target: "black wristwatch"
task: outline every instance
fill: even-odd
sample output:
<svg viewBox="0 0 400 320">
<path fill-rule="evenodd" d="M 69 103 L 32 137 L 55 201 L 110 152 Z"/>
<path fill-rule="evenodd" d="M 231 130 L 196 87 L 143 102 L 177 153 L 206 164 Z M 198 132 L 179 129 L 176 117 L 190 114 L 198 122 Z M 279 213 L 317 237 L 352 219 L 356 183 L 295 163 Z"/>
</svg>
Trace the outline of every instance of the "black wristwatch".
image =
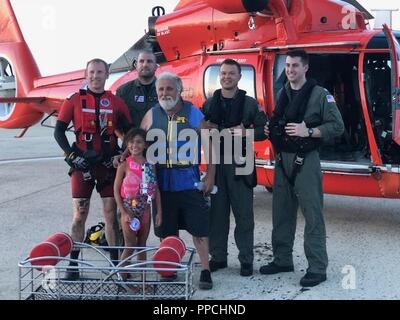
<svg viewBox="0 0 400 320">
<path fill-rule="evenodd" d="M 309 128 L 308 130 L 308 134 L 310 138 L 311 138 L 314 132 L 314 129 L 313 128 Z"/>
</svg>

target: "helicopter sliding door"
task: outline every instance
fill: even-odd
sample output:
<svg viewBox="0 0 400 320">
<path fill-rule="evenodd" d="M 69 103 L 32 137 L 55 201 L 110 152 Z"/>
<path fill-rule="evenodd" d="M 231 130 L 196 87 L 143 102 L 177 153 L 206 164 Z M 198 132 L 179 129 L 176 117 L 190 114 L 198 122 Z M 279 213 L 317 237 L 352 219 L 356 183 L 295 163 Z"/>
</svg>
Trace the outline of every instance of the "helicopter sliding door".
<svg viewBox="0 0 400 320">
<path fill-rule="evenodd" d="M 371 62 L 371 79 L 376 76 L 376 68 L 382 73 L 382 80 L 385 76 L 383 68 L 376 67 L 376 52 L 368 56 L 358 52 L 310 52 L 310 67 L 307 77 L 316 79 L 319 85 L 323 86 L 334 96 L 345 125 L 345 131 L 343 135 L 325 142 L 320 149 L 321 166 L 324 176 L 323 182 L 324 192 L 332 194 L 343 194 L 356 196 L 379 197 L 383 196 L 392 197 L 398 197 L 398 179 L 397 168 L 390 166 L 390 170 L 382 165 L 382 161 L 374 133 L 374 119 L 370 115 L 370 105 L 367 101 L 366 89 L 370 87 L 364 85 L 365 73 L 365 65 Z M 285 54 L 276 54 L 273 75 L 273 89 L 272 93 L 276 99 L 279 91 L 287 81 L 285 73 Z M 386 60 L 383 55 L 381 61 Z"/>
<path fill-rule="evenodd" d="M 400 146 L 400 77 L 400 46 L 389 27 L 385 24 L 383 29 L 387 38 L 389 46 L 390 51 L 391 65 L 391 93 L 392 101 L 391 99 L 392 111 L 392 118 L 393 122 L 392 127 L 392 137 L 396 144 Z"/>
<path fill-rule="evenodd" d="M 342 136 L 325 141 L 324 145 L 320 149 L 321 160 L 331 167 L 337 168 L 339 164 L 342 169 L 348 167 L 349 172 L 354 171 L 354 165 L 368 173 L 371 165 L 371 154 L 368 136 L 364 119 L 360 95 L 358 70 L 359 66 L 359 53 L 310 53 L 310 67 L 307 77 L 315 79 L 318 83 L 329 91 L 335 98 L 336 102 L 345 124 L 345 131 Z M 273 78 L 274 84 L 274 96 L 277 97 L 279 90 L 283 87 L 287 80 L 285 72 L 285 65 L 286 55 L 276 55 Z"/>
</svg>

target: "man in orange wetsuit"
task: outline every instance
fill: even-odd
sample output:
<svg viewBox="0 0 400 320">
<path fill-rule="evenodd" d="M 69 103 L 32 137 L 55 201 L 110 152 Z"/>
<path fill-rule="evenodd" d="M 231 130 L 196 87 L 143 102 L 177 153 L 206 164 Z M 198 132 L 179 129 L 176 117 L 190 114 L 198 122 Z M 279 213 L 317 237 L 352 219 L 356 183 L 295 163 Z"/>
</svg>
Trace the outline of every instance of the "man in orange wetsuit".
<svg viewBox="0 0 400 320">
<path fill-rule="evenodd" d="M 118 153 L 118 139 L 115 132 L 126 132 L 131 125 L 132 121 L 127 107 L 123 100 L 105 90 L 105 83 L 109 74 L 109 65 L 101 59 L 95 59 L 88 62 L 85 73 L 87 83 L 87 87 L 67 98 L 61 108 L 58 118 L 54 135 L 57 142 L 66 154 L 66 161 L 71 168 L 70 172 L 73 208 L 72 237 L 74 241 L 80 242 L 84 241 L 85 225 L 88 215 L 91 195 L 95 186 L 102 199 L 105 222 L 105 233 L 107 242 L 111 246 L 117 245 L 117 230 L 116 207 L 113 191 L 113 185 L 115 177 L 115 170 L 112 164 L 112 157 Z M 73 280 L 79 278 L 79 273 L 76 267 L 79 254 L 78 249 L 71 252 L 71 262 L 67 278 Z M 75 130 L 76 140 L 71 147 L 65 134 L 71 121 Z M 118 250 L 114 249 L 110 251 L 111 260 L 115 263 L 118 259 Z"/>
</svg>

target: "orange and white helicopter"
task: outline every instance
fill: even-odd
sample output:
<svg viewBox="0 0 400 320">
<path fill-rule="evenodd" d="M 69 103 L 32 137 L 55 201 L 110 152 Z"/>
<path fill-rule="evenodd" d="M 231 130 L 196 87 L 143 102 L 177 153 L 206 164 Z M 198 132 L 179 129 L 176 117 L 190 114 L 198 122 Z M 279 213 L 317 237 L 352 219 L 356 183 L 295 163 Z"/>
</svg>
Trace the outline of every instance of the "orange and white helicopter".
<svg viewBox="0 0 400 320">
<path fill-rule="evenodd" d="M 136 77 L 136 72 L 131 69 L 132 61 L 141 49 L 153 49 L 160 65 L 158 72 L 170 71 L 179 75 L 184 81 L 184 98 L 199 106 L 219 87 L 218 71 L 220 63 L 227 58 L 237 59 L 243 66 L 243 76 L 240 87 L 256 98 L 268 115 L 272 114 L 277 93 L 285 83 L 285 61 L 287 50 L 295 48 L 304 48 L 310 53 L 311 59 L 309 75 L 334 94 L 345 123 L 345 134 L 340 138 L 321 148 L 321 159 L 324 176 L 324 189 L 326 193 L 358 196 L 400 198 L 400 47 L 398 41 L 400 32 L 395 32 L 385 26 L 380 30 L 369 30 L 368 25 L 369 14 L 357 1 L 321 0 L 181 0 L 172 13 L 150 17 L 148 33 L 112 64 L 109 87 L 113 91 L 122 84 Z M 0 128 L 27 128 L 42 120 L 44 113 L 55 117 L 65 97 L 85 84 L 83 70 L 47 77 L 42 77 L 22 34 L 9 0 L 0 0 Z M 269 188 L 273 187 L 274 152 L 270 142 L 256 143 L 256 161 L 259 184 Z"/>
</svg>

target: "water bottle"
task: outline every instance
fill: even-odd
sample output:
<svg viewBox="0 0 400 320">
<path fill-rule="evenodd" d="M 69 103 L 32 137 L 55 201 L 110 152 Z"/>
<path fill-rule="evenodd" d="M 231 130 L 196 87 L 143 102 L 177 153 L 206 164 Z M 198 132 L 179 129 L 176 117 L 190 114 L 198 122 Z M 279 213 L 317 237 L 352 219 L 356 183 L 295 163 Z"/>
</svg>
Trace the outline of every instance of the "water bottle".
<svg viewBox="0 0 400 320">
<path fill-rule="evenodd" d="M 203 191 L 204 189 L 204 184 L 201 180 L 200 182 L 195 183 L 195 187 L 200 191 Z M 210 193 L 214 195 L 218 192 L 218 187 L 215 185 L 214 184 L 212 191 Z"/>
<path fill-rule="evenodd" d="M 132 218 L 130 225 L 130 229 L 135 232 L 139 231 L 141 226 L 140 220 L 136 218 L 134 218 L 133 220 Z"/>
</svg>

